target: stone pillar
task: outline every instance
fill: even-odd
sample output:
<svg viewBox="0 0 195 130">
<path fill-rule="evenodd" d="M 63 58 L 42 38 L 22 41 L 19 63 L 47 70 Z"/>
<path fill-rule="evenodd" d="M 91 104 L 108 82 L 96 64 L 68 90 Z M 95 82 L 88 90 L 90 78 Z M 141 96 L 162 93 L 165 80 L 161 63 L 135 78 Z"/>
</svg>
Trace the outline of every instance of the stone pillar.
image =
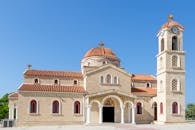
<svg viewBox="0 0 195 130">
<path fill-rule="evenodd" d="M 15 107 L 16 111 L 16 119 L 18 119 L 18 107 Z"/>
<path fill-rule="evenodd" d="M 132 109 L 129 105 L 128 112 L 128 123 L 132 122 L 131 121 L 132 110 L 130 109 Z"/>
<path fill-rule="evenodd" d="M 9 106 L 9 119 L 14 119 L 14 106 Z"/>
<path fill-rule="evenodd" d="M 9 106 L 9 119 L 14 119 L 12 118 L 13 116 L 13 111 L 11 106 Z"/>
<path fill-rule="evenodd" d="M 87 116 L 86 120 L 86 124 L 89 124 L 90 122 L 90 118 L 91 114 L 90 116 L 91 109 L 91 105 L 88 105 L 87 108 L 87 114 L 86 118 Z"/>
<path fill-rule="evenodd" d="M 121 124 L 124 124 L 124 106 L 125 105 L 121 106 Z"/>
<path fill-rule="evenodd" d="M 102 113 L 103 115 L 102 110 L 103 106 L 101 104 L 99 107 L 99 124 L 102 124 Z"/>
<path fill-rule="evenodd" d="M 135 107 L 136 106 L 132 105 L 132 124 L 135 124 Z"/>
</svg>

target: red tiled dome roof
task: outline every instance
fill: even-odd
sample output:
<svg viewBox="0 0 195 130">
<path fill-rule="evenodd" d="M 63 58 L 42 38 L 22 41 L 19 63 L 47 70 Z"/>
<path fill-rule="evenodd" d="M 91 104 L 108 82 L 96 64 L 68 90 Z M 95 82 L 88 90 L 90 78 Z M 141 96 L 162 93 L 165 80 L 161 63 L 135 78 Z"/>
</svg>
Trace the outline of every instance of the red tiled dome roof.
<svg viewBox="0 0 195 130">
<path fill-rule="evenodd" d="M 179 27 L 183 29 L 185 28 L 182 26 L 182 25 L 175 21 L 171 20 L 169 21 L 164 24 L 163 24 L 161 28 L 163 28 L 175 26 Z"/>
<path fill-rule="evenodd" d="M 107 48 L 105 48 L 103 47 L 103 43 L 101 44 L 100 42 L 100 45 L 98 47 L 90 49 L 85 55 L 84 57 L 98 56 L 102 56 L 112 58 L 118 59 L 118 58 L 111 49 Z"/>
<path fill-rule="evenodd" d="M 165 24 L 163 24 L 161 28 L 166 28 L 174 26 L 176 26 L 182 29 L 184 29 L 184 27 L 180 24 L 177 22 L 173 20 L 173 15 L 169 15 L 168 20 Z"/>
</svg>

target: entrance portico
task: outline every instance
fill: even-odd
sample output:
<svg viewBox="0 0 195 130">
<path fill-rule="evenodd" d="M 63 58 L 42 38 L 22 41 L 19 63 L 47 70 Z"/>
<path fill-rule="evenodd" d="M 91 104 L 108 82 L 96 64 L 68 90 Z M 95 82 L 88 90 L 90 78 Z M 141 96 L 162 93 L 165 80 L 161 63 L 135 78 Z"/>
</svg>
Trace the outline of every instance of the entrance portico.
<svg viewBox="0 0 195 130">
<path fill-rule="evenodd" d="M 116 93 L 112 93 L 106 94 L 105 93 L 102 95 L 92 95 L 88 97 L 87 97 L 88 102 L 86 114 L 86 124 L 93 123 L 108 123 L 106 122 L 115 123 L 130 123 L 134 124 L 135 122 L 135 108 L 133 102 L 134 99 L 132 97 L 128 97 L 125 95 L 120 95 Z"/>
</svg>

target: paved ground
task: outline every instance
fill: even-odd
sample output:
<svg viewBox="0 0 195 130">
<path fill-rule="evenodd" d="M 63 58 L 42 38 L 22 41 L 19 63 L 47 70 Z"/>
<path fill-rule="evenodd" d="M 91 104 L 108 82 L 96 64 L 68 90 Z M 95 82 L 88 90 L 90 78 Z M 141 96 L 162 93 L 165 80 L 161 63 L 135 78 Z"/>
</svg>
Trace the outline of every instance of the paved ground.
<svg viewBox="0 0 195 130">
<path fill-rule="evenodd" d="M 195 130 L 195 124 L 189 123 L 185 123 L 187 124 L 175 124 L 157 125 L 150 124 L 146 125 L 139 125 L 123 124 L 125 125 L 117 124 L 112 124 L 94 125 L 74 125 L 56 126 L 42 126 L 24 127 L 20 127 L 4 128 L 0 127 L 0 130 Z"/>
</svg>

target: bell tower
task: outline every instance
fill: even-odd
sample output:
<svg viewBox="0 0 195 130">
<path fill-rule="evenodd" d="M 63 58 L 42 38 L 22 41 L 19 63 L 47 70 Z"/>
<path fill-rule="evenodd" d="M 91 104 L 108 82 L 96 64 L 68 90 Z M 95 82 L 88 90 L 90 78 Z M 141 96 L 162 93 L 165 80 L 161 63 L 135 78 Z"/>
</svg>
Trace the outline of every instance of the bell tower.
<svg viewBox="0 0 195 130">
<path fill-rule="evenodd" d="M 158 38 L 158 44 L 157 65 L 157 99 L 158 103 L 157 118 L 157 122 L 159 123 L 184 122 L 185 120 L 185 53 L 183 49 L 183 35 L 184 27 L 180 24 L 177 22 L 173 20 L 173 15 L 169 15 L 168 20 L 160 29 L 157 36 Z"/>
</svg>

